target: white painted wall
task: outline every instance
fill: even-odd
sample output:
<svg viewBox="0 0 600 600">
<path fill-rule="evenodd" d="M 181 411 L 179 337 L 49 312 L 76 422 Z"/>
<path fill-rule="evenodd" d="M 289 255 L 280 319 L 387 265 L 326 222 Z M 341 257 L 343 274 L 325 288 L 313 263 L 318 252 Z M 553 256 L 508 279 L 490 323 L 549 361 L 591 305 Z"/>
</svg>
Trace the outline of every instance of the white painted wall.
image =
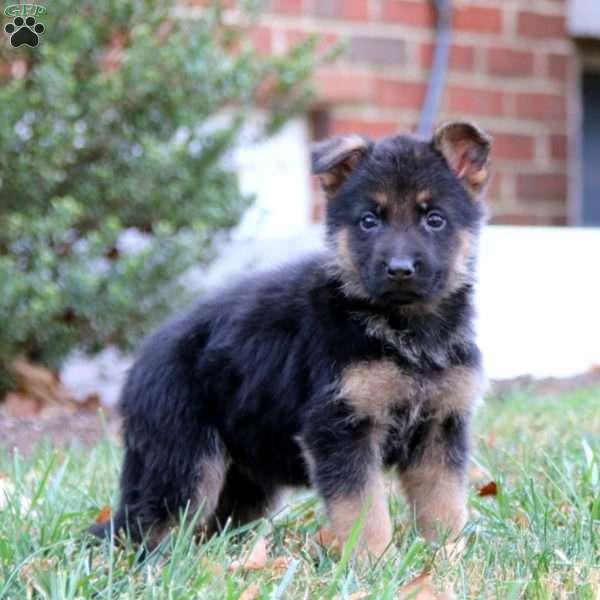
<svg viewBox="0 0 600 600">
<path fill-rule="evenodd" d="M 580 37 L 600 37 L 600 0 L 570 0 L 568 9 L 568 30 L 572 35 Z"/>
<path fill-rule="evenodd" d="M 254 194 L 256 198 L 254 205 L 245 213 L 241 223 L 234 234 L 234 239 L 269 239 L 287 237 L 298 234 L 306 228 L 310 220 L 311 201 L 308 128 L 305 120 L 299 118 L 288 123 L 274 136 L 258 143 L 254 143 L 251 126 L 245 137 L 248 141 L 240 146 L 234 153 L 233 163 L 239 174 L 240 187 L 244 193 Z"/>
<path fill-rule="evenodd" d="M 479 317 L 477 324 L 479 342 L 484 355 L 488 375 L 494 379 L 512 378 L 522 375 L 564 377 L 581 373 L 600 363 L 600 229 L 501 227 L 485 228 L 481 243 L 480 272 L 477 300 Z M 235 279 L 239 274 L 270 267 L 322 247 L 322 229 L 318 226 L 311 226 L 294 235 L 269 239 L 240 238 L 227 245 L 219 258 L 201 278 L 202 284 L 211 287 Z M 73 356 L 62 372 L 63 380 L 78 398 L 92 392 L 100 392 L 105 402 L 115 402 L 129 359 L 109 350 L 93 361 L 81 356 Z"/>
<path fill-rule="evenodd" d="M 487 227 L 482 238 L 478 298 L 479 319 L 478 323 L 479 341 L 484 354 L 489 374 L 492 378 L 506 378 L 528 373 L 537 377 L 560 377 L 578 374 L 600 364 L 600 229 L 563 228 Z"/>
</svg>

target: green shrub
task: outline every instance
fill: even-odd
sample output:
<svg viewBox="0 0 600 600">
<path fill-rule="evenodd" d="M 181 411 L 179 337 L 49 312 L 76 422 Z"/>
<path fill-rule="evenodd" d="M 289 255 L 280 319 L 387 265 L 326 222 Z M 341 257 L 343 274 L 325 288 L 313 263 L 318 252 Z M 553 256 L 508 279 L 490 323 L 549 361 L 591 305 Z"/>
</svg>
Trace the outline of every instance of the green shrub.
<svg viewBox="0 0 600 600">
<path fill-rule="evenodd" d="M 264 57 L 249 45 L 244 27 L 253 17 L 252 11 L 241 11 L 239 24 L 226 24 L 218 4 L 204 10 L 193 19 L 176 18 L 174 0 L 56 0 L 48 5 L 48 13 L 40 18 L 46 29 L 37 48 L 13 48 L 6 43 L 0 48 L 2 118 L 0 122 L 0 377 L 5 382 L 11 360 L 21 355 L 56 367 L 74 346 L 93 352 L 110 343 L 129 348 L 161 318 L 189 300 L 181 276 L 192 266 L 210 261 L 212 240 L 235 225 L 251 200 L 240 193 L 235 174 L 226 168 L 224 162 L 251 110 L 258 105 L 269 114 L 263 135 L 273 133 L 291 116 L 305 109 L 311 97 L 310 75 L 315 65 L 314 40 L 308 40 L 283 57 Z M 124 230 L 138 232 L 143 243 L 123 248 Z"/>
</svg>

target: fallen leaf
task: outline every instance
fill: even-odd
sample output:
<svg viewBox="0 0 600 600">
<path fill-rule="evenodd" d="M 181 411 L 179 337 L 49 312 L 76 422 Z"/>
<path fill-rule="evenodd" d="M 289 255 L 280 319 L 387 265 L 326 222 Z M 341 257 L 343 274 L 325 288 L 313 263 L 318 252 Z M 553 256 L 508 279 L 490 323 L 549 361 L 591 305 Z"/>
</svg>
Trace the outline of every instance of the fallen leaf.
<svg viewBox="0 0 600 600">
<path fill-rule="evenodd" d="M 315 535 L 315 540 L 317 543 L 325 548 L 339 548 L 340 546 L 339 541 L 331 529 L 326 527 L 323 527 L 319 529 Z"/>
<path fill-rule="evenodd" d="M 398 600 L 454 600 L 455 596 L 452 590 L 448 589 L 438 592 L 433 585 L 430 573 L 425 572 L 420 575 L 404 586 L 398 592 Z"/>
<path fill-rule="evenodd" d="M 493 496 L 497 496 L 498 488 L 496 482 L 492 481 L 478 488 L 477 492 L 480 497 Z"/>
<path fill-rule="evenodd" d="M 26 418 L 35 416 L 42 410 L 42 404 L 35 399 L 28 397 L 27 395 L 15 392 L 9 392 L 5 397 L 4 404 L 4 408 L 9 416 L 17 418 Z"/>
<path fill-rule="evenodd" d="M 513 518 L 513 521 L 520 526 L 524 528 L 529 528 L 530 524 L 528 516 L 526 514 L 522 512 L 517 512 Z"/>
<path fill-rule="evenodd" d="M 275 572 L 279 574 L 286 572 L 288 568 L 290 563 L 290 558 L 283 556 L 279 556 L 274 559 L 271 564 L 271 569 Z"/>
<path fill-rule="evenodd" d="M 22 566 L 19 572 L 19 579 L 23 582 L 27 582 L 33 577 L 34 569 L 33 561 L 30 561 Z"/>
<path fill-rule="evenodd" d="M 98 524 L 102 524 L 107 523 L 110 519 L 112 514 L 112 510 L 110 506 L 103 506 L 95 518 L 95 522 Z"/>
<path fill-rule="evenodd" d="M 229 565 L 228 570 L 231 571 L 238 571 L 236 570 L 249 571 L 259 570 L 265 568 L 267 563 L 267 543 L 265 538 L 262 537 L 258 539 L 248 557 L 244 559 L 235 560 Z"/>
<path fill-rule="evenodd" d="M 56 564 L 58 559 L 55 557 L 51 557 L 53 558 L 45 559 L 39 559 L 38 564 L 41 570 L 49 572 L 54 570 L 56 568 Z"/>
<path fill-rule="evenodd" d="M 54 372 L 42 365 L 34 363 L 21 359 L 17 359 L 11 365 L 11 369 L 14 375 L 16 382 L 18 391 L 30 398 L 36 400 L 43 406 L 49 404 L 68 405 L 72 405 L 73 401 L 65 387 L 62 385 Z"/>
<path fill-rule="evenodd" d="M 239 600 L 254 600 L 258 596 L 259 588 L 258 583 L 254 582 L 249 585 L 239 597 Z"/>
<path fill-rule="evenodd" d="M 36 572 L 51 572 L 56 569 L 57 561 L 57 557 L 45 558 L 35 558 L 26 563 L 21 569 L 19 573 L 19 578 L 23 583 L 27 583 L 36 578 Z"/>
<path fill-rule="evenodd" d="M 594 598 L 600 598 L 600 572 L 596 569 L 591 569 L 589 575 L 588 583 L 592 589 Z"/>
<path fill-rule="evenodd" d="M 213 576 L 220 577 L 223 575 L 223 571 L 221 565 L 213 560 L 205 556 L 200 561 L 200 565 L 213 575 Z"/>
<path fill-rule="evenodd" d="M 100 398 L 99 394 L 95 393 L 91 393 L 86 395 L 84 399 L 79 403 L 79 407 L 83 410 L 91 411 L 95 412 L 99 409 L 100 405 Z"/>
<path fill-rule="evenodd" d="M 449 542 L 445 544 L 442 548 L 443 553 L 448 560 L 452 560 L 460 558 L 464 554 L 466 547 L 466 541 L 463 537 L 458 540 L 453 542 Z"/>
</svg>

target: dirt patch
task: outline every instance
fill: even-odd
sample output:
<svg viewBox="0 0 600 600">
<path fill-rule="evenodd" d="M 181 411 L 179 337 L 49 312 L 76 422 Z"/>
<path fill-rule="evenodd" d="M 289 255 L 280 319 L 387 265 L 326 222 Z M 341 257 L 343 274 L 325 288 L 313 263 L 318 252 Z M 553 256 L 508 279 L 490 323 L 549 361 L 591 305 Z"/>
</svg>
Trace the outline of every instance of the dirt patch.
<svg viewBox="0 0 600 600">
<path fill-rule="evenodd" d="M 566 378 L 550 378 L 536 379 L 530 376 L 523 376 L 515 378 L 503 380 L 493 380 L 491 383 L 491 394 L 501 399 L 506 397 L 512 394 L 524 391 L 539 395 L 551 395 L 572 392 L 579 389 L 583 389 L 595 386 L 600 385 L 600 366 L 582 374 Z"/>
<path fill-rule="evenodd" d="M 12 451 L 15 447 L 23 454 L 30 452 L 33 447 L 45 439 L 51 446 L 62 447 L 78 446 L 89 447 L 107 436 L 116 442 L 120 442 L 120 419 L 115 408 L 104 407 L 100 410 L 90 410 L 56 407 L 36 415 L 16 417 L 8 413 L 6 402 L 0 405 L 0 451 Z M 600 385 L 600 369 L 595 369 L 587 373 L 568 378 L 559 378 L 535 379 L 531 377 L 521 377 L 508 380 L 492 381 L 491 392 L 495 397 L 504 398 L 519 391 L 527 391 L 534 394 L 545 395 L 569 392 L 584 388 Z"/>
<path fill-rule="evenodd" d="M 27 453 L 42 440 L 46 440 L 51 446 L 89 446 L 108 436 L 113 439 L 118 439 L 119 420 L 115 410 L 101 406 L 99 394 L 89 394 L 80 401 L 76 401 L 62 383 L 58 374 L 45 366 L 22 359 L 17 359 L 10 365 L 15 381 L 14 389 L 8 392 L 0 405 L 0 446 L 10 451 L 17 449 L 22 453 Z"/>
<path fill-rule="evenodd" d="M 120 440 L 120 421 L 115 411 L 104 409 L 100 412 L 86 411 L 82 410 L 77 412 L 57 411 L 50 415 L 25 417 L 16 417 L 0 414 L 0 451 L 11 451 L 16 448 L 20 453 L 25 454 L 29 453 L 33 447 L 43 440 L 47 441 L 51 446 L 59 447 L 82 446 L 88 448 L 107 436 L 116 441 Z"/>
</svg>

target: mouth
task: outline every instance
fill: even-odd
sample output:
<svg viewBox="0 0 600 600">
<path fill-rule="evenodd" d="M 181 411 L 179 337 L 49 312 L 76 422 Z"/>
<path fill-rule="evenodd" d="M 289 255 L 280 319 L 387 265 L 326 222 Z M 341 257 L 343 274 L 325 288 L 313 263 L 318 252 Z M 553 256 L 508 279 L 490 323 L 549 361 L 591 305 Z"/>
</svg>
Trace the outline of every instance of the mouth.
<svg viewBox="0 0 600 600">
<path fill-rule="evenodd" d="M 380 297 L 385 303 L 403 306 L 408 306 L 422 302 L 427 299 L 427 295 L 422 293 L 411 290 L 389 290 L 380 294 Z"/>
</svg>

